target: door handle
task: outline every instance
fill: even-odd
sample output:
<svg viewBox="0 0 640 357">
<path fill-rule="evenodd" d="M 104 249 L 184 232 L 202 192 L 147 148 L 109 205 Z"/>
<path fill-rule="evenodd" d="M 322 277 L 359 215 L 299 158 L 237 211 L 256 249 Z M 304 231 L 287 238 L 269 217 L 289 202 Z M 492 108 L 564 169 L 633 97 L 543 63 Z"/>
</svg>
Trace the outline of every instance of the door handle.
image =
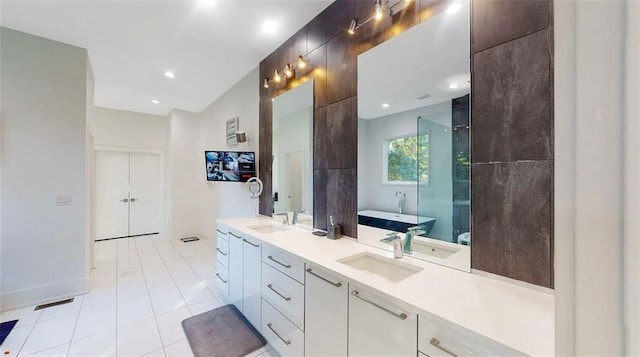
<svg viewBox="0 0 640 357">
<path fill-rule="evenodd" d="M 139 200 L 140 199 L 135 198 L 131 198 L 130 200 L 131 202 L 135 202 Z"/>
<path fill-rule="evenodd" d="M 119 201 L 124 202 L 126 203 L 129 202 L 129 199 L 126 198 Z"/>
</svg>

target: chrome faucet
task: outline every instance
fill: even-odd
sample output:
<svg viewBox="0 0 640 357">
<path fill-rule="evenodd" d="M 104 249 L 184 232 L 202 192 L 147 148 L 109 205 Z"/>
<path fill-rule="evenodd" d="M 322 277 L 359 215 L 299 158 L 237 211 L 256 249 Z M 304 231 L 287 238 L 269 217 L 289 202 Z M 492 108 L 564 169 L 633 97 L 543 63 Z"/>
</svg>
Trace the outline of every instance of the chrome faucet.
<svg viewBox="0 0 640 357">
<path fill-rule="evenodd" d="M 292 221 L 292 225 L 297 225 L 299 222 L 299 216 L 301 213 L 305 213 L 306 211 L 305 209 L 301 207 L 294 210 Z"/>
<path fill-rule="evenodd" d="M 273 216 L 283 216 L 282 224 L 284 225 L 288 225 L 290 224 L 289 221 L 288 213 L 286 211 L 284 212 L 274 213 Z"/>
</svg>

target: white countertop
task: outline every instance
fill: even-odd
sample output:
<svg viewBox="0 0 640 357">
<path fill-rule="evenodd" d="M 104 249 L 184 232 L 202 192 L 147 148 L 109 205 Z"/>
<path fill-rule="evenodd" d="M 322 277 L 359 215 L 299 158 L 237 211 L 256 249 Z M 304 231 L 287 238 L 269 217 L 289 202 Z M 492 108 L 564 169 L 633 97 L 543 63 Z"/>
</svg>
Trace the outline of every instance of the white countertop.
<svg viewBox="0 0 640 357">
<path fill-rule="evenodd" d="M 415 225 L 428 222 L 435 221 L 435 218 L 413 215 L 396 213 L 379 211 L 373 210 L 361 210 L 363 211 L 358 211 L 358 215 L 374 218 L 382 219 L 411 224 Z"/>
<path fill-rule="evenodd" d="M 361 244 L 351 238 L 332 240 L 315 236 L 309 230 L 293 227 L 288 230 L 275 233 L 260 233 L 247 227 L 274 222 L 267 217 L 222 219 L 220 222 L 293 254 L 305 261 L 324 267 L 347 279 L 364 286 L 375 289 L 388 298 L 415 308 L 417 313 L 429 313 L 524 353 L 536 356 L 554 356 L 554 295 L 474 274 L 460 271 L 406 256 L 402 261 L 421 267 L 422 271 L 396 283 L 391 282 L 379 276 L 355 269 L 336 260 L 360 253 L 367 252 L 393 258 L 393 253 Z"/>
</svg>

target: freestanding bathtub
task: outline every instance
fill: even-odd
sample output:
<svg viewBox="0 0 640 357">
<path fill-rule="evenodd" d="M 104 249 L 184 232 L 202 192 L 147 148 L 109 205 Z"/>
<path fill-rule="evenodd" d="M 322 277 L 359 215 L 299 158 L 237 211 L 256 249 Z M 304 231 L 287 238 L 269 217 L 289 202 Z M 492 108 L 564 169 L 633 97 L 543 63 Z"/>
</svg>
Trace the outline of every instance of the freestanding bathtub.
<svg viewBox="0 0 640 357">
<path fill-rule="evenodd" d="M 428 235 L 435 223 L 435 218 L 404 214 L 403 214 L 372 210 L 363 210 L 358 212 L 358 224 L 370 226 L 378 228 L 391 230 L 399 232 L 406 232 L 408 228 L 421 225 Z"/>
</svg>

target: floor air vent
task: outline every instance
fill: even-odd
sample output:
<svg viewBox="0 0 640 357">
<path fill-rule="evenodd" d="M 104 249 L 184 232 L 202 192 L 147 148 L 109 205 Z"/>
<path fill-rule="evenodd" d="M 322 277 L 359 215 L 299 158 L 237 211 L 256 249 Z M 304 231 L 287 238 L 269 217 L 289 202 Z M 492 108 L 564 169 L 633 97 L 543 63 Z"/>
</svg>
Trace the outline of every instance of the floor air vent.
<svg viewBox="0 0 640 357">
<path fill-rule="evenodd" d="M 74 301 L 74 298 L 70 298 L 68 299 L 62 300 L 45 304 L 39 305 L 36 306 L 34 310 L 35 311 L 52 307 L 70 303 Z"/>
<path fill-rule="evenodd" d="M 194 236 L 190 237 L 187 237 L 179 239 L 181 240 L 181 241 L 186 243 L 187 242 L 197 241 L 200 240 L 198 237 Z"/>
</svg>

